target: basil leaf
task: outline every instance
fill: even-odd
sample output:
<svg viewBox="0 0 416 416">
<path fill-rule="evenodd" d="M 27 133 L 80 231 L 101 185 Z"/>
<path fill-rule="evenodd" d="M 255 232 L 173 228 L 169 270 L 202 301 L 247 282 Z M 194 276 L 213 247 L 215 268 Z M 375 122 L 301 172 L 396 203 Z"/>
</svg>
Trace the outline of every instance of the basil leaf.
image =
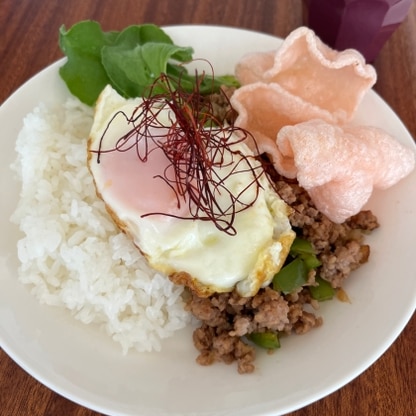
<svg viewBox="0 0 416 416">
<path fill-rule="evenodd" d="M 162 29 L 157 26 L 153 24 L 143 24 L 141 25 L 132 25 L 127 27 L 120 32 L 116 32 L 117 36 L 116 43 L 119 45 L 123 45 L 127 48 L 133 48 L 139 44 L 142 45 L 149 42 L 156 42 L 169 44 L 173 44 L 172 40 Z"/>
<path fill-rule="evenodd" d="M 83 21 L 74 25 L 68 31 L 62 25 L 59 32 L 59 43 L 60 47 L 67 57 L 67 61 L 59 70 L 60 75 L 65 82 L 71 93 L 90 106 L 94 104 L 98 96 L 103 89 L 110 81 L 108 76 L 101 63 L 101 50 L 103 46 L 111 44 L 115 41 L 117 34 L 114 32 L 103 33 L 98 23 L 91 21 Z"/>
<path fill-rule="evenodd" d="M 119 93 L 127 97 L 132 97 L 143 96 L 151 84 L 158 78 L 161 73 L 167 73 L 167 61 L 174 56 L 180 56 L 181 51 L 185 57 L 191 56 L 192 52 L 192 48 L 183 48 L 169 44 L 153 42 L 149 42 L 143 45 L 138 45 L 133 49 L 129 49 L 123 44 L 115 46 L 104 47 L 102 51 L 102 63 L 113 85 Z"/>
<path fill-rule="evenodd" d="M 115 31 L 103 32 L 98 22 L 89 20 L 78 22 L 67 31 L 63 25 L 59 32 L 59 44 L 63 52 L 67 57 L 67 62 L 60 68 L 59 72 L 71 93 L 90 106 L 94 105 L 99 95 L 106 85 L 110 84 L 122 95 L 127 98 L 147 95 L 151 86 L 161 73 L 165 73 L 179 83 L 180 87 L 189 93 L 195 89 L 196 79 L 195 75 L 190 75 L 182 64 L 192 60 L 193 51 L 192 47 L 182 47 L 175 45 L 170 37 L 159 27 L 153 24 L 133 25 L 126 28 L 120 32 Z M 233 75 L 218 77 L 208 74 L 199 79 L 199 93 L 204 94 L 216 92 L 221 85 L 238 86 L 236 79 Z M 164 91 L 156 87 L 152 91 L 153 95 Z"/>
</svg>

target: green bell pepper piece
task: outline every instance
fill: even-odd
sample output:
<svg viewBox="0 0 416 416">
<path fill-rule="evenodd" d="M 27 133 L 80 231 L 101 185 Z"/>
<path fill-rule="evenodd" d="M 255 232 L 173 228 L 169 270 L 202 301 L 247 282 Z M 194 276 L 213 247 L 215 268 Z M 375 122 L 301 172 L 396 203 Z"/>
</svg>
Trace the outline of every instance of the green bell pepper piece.
<svg viewBox="0 0 416 416">
<path fill-rule="evenodd" d="M 269 349 L 276 349 L 280 348 L 280 342 L 278 334 L 273 332 L 264 332 L 260 333 L 252 333 L 247 336 L 248 339 L 258 346 L 262 348 Z"/>
</svg>

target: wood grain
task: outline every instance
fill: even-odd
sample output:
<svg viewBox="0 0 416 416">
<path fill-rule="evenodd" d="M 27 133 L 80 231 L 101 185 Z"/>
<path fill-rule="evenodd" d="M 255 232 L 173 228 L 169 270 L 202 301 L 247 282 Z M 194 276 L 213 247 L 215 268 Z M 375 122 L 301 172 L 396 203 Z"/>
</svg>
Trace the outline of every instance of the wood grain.
<svg viewBox="0 0 416 416">
<path fill-rule="evenodd" d="M 300 0 L 207 0 L 203 1 L 183 0 L 125 0 L 117 2 L 109 0 L 0 0 L 0 103 L 4 102 L 11 93 L 40 70 L 62 56 L 57 43 L 58 28 L 63 24 L 68 27 L 80 20 L 89 19 L 99 20 L 105 30 L 118 30 L 130 24 L 148 22 L 160 25 L 191 24 L 212 24 L 246 28 L 284 37 L 292 30 L 302 24 L 302 5 Z M 290 413 L 290 416 L 355 415 L 392 416 L 406 416 L 415 414 L 416 370 L 416 318 L 414 315 L 403 332 L 385 354 L 365 372 L 347 385 L 329 396 L 300 410 Z M 416 97 L 416 4 L 413 4 L 410 15 L 385 46 L 374 64 L 378 72 L 378 81 L 375 88 L 400 117 L 413 136 L 416 137 L 415 101 Z M 56 394 L 30 376 L 7 356 L 4 351 L 0 349 L 0 414 L 7 416 L 96 416 L 100 414 L 76 404 Z M 349 357 L 340 357 L 341 361 Z"/>
</svg>

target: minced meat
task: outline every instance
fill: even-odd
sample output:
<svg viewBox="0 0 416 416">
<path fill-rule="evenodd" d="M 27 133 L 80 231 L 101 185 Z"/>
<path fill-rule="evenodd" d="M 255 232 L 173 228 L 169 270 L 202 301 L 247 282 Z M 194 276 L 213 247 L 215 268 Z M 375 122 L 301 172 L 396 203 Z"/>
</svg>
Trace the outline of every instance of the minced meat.
<svg viewBox="0 0 416 416">
<path fill-rule="evenodd" d="M 228 363 L 237 362 L 238 372 L 242 374 L 254 372 L 255 349 L 246 338 L 249 334 L 274 331 L 280 334 L 303 334 L 322 324 L 322 318 L 316 315 L 315 310 L 319 307 L 318 302 L 313 299 L 307 285 L 315 284 L 315 273 L 312 273 L 306 286 L 291 294 L 282 294 L 269 287 L 260 290 L 255 296 L 248 298 L 241 297 L 235 291 L 228 293 L 219 293 L 203 298 L 192 292 L 187 307 L 201 322 L 201 326 L 195 330 L 193 337 L 195 346 L 199 352 L 197 362 L 202 365 L 209 365 L 217 361 Z M 293 210 L 290 221 L 298 236 L 311 242 L 322 264 L 317 271 L 322 278 L 330 282 L 334 288 L 340 288 L 351 272 L 367 261 L 370 253 L 370 247 L 363 243 L 363 235 L 379 226 L 377 219 L 370 211 L 363 211 L 341 224 L 333 223 L 317 210 L 306 191 L 299 186 L 296 181 L 289 181 L 272 172 L 272 177 L 279 195 Z"/>
<path fill-rule="evenodd" d="M 298 236 L 302 237 L 311 242 L 322 265 L 319 271 L 320 276 L 329 281 L 334 288 L 339 288 L 351 272 L 367 261 L 370 254 L 370 247 L 363 243 L 365 233 L 372 231 L 379 226 L 376 216 L 370 210 L 362 211 L 341 224 L 334 223 L 316 209 L 307 192 L 302 188 L 295 181 L 291 183 L 279 176 L 276 181 L 276 189 L 280 196 L 294 210 L 290 216 L 290 221 Z"/>
</svg>

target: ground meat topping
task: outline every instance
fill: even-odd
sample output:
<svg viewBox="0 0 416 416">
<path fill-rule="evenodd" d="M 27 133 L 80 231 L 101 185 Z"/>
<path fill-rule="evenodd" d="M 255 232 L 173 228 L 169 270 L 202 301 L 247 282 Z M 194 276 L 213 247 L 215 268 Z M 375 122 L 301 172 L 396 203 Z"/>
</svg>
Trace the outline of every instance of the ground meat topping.
<svg viewBox="0 0 416 416">
<path fill-rule="evenodd" d="M 276 190 L 284 201 L 294 209 L 290 217 L 291 225 L 296 229 L 297 235 L 310 241 L 317 252 L 317 256 L 322 263 L 319 273 L 321 277 L 329 281 L 334 288 L 339 288 L 350 273 L 368 260 L 370 253 L 370 246 L 363 244 L 364 234 L 374 230 L 379 227 L 376 216 L 369 210 L 361 212 L 341 224 L 334 223 L 317 210 L 306 191 L 294 181 L 291 183 L 275 174 L 276 184 Z"/>
<path fill-rule="evenodd" d="M 248 340 L 249 335 L 254 333 L 271 332 L 279 334 L 303 334 L 323 324 L 322 318 L 315 315 L 320 303 L 313 299 L 307 286 L 316 284 L 315 279 L 317 275 L 330 282 L 333 287 L 342 290 L 341 286 L 350 273 L 368 260 L 370 253 L 369 245 L 363 244 L 364 234 L 376 229 L 379 225 L 375 216 L 369 211 L 363 211 L 341 224 L 335 224 L 317 210 L 306 191 L 299 186 L 296 181 L 290 181 L 279 176 L 272 169 L 270 173 L 279 195 L 292 209 L 290 221 L 298 236 L 310 241 L 322 265 L 315 271 L 309 272 L 307 284 L 290 294 L 279 293 L 270 287 L 263 288 L 253 297 L 243 298 L 235 291 L 228 293 L 217 293 L 208 297 L 200 297 L 191 289 L 187 308 L 202 324 L 194 332 L 193 338 L 195 346 L 199 352 L 197 362 L 202 365 L 209 365 L 219 361 L 229 364 L 237 361 L 238 372 L 242 374 L 254 372 L 255 348 Z"/>
<path fill-rule="evenodd" d="M 267 287 L 258 292 L 254 297 L 248 298 L 241 297 L 234 291 L 230 293 L 215 294 L 207 298 L 200 298 L 197 294 L 192 293 L 187 307 L 202 323 L 201 327 L 195 330 L 193 338 L 195 346 L 199 352 L 197 362 L 202 365 L 209 365 L 216 361 L 221 361 L 227 363 L 237 361 L 239 373 L 245 373 L 254 371 L 255 350 L 244 337 L 252 333 L 271 331 L 286 333 L 303 333 L 314 327 L 321 325 L 322 320 L 304 309 L 304 306 L 311 303 L 311 298 L 307 291 L 297 295 L 295 302 L 292 295 L 283 295 L 271 288 Z"/>
<path fill-rule="evenodd" d="M 217 120 L 218 120 L 222 123 L 226 122 L 231 125 L 234 124 L 235 119 L 237 115 L 235 111 L 231 106 L 229 99 L 235 90 L 235 87 L 221 86 L 221 93 L 211 94 L 209 98 L 212 108 L 212 112 Z"/>
</svg>

